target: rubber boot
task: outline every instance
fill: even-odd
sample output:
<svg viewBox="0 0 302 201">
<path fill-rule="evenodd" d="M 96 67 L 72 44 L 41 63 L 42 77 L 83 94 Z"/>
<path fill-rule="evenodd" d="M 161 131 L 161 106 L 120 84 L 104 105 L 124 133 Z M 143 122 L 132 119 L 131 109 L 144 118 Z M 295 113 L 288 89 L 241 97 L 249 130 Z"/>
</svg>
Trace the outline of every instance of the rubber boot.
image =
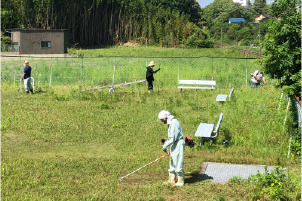
<svg viewBox="0 0 302 201">
<path fill-rule="evenodd" d="M 180 175 L 178 175 L 178 182 L 174 185 L 177 186 L 183 186 L 184 184 L 184 174 L 183 173 Z"/>
<path fill-rule="evenodd" d="M 33 95 L 33 90 L 31 90 L 30 91 Z"/>
<path fill-rule="evenodd" d="M 175 179 L 176 175 L 172 173 L 169 173 L 169 177 L 168 181 L 162 183 L 165 185 L 168 185 L 169 183 L 173 185 L 175 184 Z"/>
</svg>

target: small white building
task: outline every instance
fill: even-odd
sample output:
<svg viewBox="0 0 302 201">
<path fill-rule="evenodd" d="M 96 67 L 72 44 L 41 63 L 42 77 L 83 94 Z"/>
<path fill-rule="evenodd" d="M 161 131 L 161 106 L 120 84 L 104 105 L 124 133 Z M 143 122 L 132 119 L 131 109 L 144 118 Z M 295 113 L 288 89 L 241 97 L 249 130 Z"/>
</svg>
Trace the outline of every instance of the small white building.
<svg viewBox="0 0 302 201">
<path fill-rule="evenodd" d="M 252 6 L 253 5 L 251 1 L 252 0 L 233 0 L 234 3 L 240 3 L 242 7 L 243 6 Z"/>
</svg>

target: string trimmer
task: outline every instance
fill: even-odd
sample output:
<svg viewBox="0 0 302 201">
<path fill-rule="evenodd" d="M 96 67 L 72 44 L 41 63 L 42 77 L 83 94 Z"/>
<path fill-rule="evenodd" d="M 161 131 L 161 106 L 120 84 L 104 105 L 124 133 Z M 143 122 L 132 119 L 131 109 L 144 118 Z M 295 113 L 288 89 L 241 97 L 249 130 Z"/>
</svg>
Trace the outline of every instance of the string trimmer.
<svg viewBox="0 0 302 201">
<path fill-rule="evenodd" d="M 119 181 L 123 181 L 127 180 L 125 178 L 134 173 L 151 164 L 163 158 L 164 158 L 164 157 L 169 155 L 169 152 L 167 151 L 165 151 L 166 154 L 162 156 L 159 158 L 158 158 L 155 160 L 141 167 L 136 170 L 135 170 L 132 172 L 122 177 L 119 177 L 118 179 Z M 165 141 L 164 138 L 163 140 L 162 138 L 162 145 Z"/>
<path fill-rule="evenodd" d="M 165 157 L 166 156 L 168 156 L 168 153 L 166 153 L 166 154 L 162 156 L 159 158 L 158 158 L 155 160 L 141 167 L 136 170 L 135 170 L 132 172 L 122 177 L 119 177 L 118 180 L 121 181 L 125 181 L 126 179 L 125 178 L 134 173 L 140 170 L 153 163 Z"/>
</svg>

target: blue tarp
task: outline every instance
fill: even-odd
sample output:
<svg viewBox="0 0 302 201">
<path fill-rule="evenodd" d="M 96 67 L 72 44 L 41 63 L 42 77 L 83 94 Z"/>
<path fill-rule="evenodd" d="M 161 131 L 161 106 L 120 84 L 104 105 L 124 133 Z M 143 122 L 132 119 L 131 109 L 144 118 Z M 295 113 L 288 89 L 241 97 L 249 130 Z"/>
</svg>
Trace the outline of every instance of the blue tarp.
<svg viewBox="0 0 302 201">
<path fill-rule="evenodd" d="M 232 23 L 246 22 L 245 21 L 245 19 L 243 18 L 229 18 L 229 22 Z"/>
</svg>

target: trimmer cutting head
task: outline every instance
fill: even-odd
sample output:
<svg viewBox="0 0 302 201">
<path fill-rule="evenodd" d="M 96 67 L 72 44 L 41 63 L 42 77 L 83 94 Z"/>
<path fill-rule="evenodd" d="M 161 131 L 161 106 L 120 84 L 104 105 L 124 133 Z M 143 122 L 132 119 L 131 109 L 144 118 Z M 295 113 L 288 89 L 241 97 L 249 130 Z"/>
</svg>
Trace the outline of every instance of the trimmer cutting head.
<svg viewBox="0 0 302 201">
<path fill-rule="evenodd" d="M 118 181 L 123 182 L 127 180 L 123 177 L 118 177 Z"/>
</svg>

